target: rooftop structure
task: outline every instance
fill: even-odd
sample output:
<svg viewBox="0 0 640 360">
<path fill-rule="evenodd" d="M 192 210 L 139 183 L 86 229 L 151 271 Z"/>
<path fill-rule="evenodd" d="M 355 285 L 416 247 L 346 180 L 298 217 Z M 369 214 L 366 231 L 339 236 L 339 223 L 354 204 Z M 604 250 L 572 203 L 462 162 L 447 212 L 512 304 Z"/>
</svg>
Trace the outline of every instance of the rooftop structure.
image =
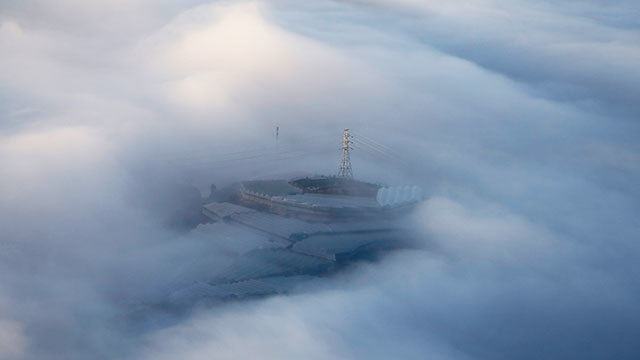
<svg viewBox="0 0 640 360">
<path fill-rule="evenodd" d="M 422 191 L 416 187 L 382 187 L 378 185 L 351 179 L 332 177 L 318 177 L 297 179 L 291 181 L 281 180 L 255 181 L 241 183 L 239 194 L 240 201 L 246 206 L 284 216 L 298 218 L 306 221 L 319 222 L 328 222 L 351 221 L 367 219 L 391 217 L 404 214 L 414 205 L 422 200 Z"/>
<path fill-rule="evenodd" d="M 289 291 L 303 282 L 311 281 L 315 276 L 333 271 L 346 261 L 367 256 L 382 249 L 390 249 L 409 246 L 411 241 L 401 216 L 423 200 L 422 190 L 416 186 L 387 187 L 354 179 L 350 163 L 351 136 L 346 128 L 343 137 L 343 155 L 337 176 L 322 176 L 287 179 L 244 181 L 238 187 L 236 193 L 225 201 L 214 201 L 203 206 L 202 213 L 216 223 L 200 225 L 196 230 L 199 236 L 209 237 L 226 256 L 220 263 L 218 270 L 206 280 L 187 283 L 170 294 L 170 302 L 178 303 L 196 301 L 203 298 L 220 300 L 282 293 Z"/>
</svg>

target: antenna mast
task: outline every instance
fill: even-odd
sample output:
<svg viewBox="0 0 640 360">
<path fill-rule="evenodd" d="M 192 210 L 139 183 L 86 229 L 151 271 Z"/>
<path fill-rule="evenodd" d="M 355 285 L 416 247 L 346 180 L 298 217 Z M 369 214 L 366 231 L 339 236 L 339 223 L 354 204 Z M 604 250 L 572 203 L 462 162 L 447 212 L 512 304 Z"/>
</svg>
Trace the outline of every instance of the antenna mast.
<svg viewBox="0 0 640 360">
<path fill-rule="evenodd" d="M 338 173 L 337 177 L 349 178 L 353 178 L 352 168 L 350 158 L 350 149 L 352 149 L 351 144 L 352 144 L 351 137 L 352 137 L 349 133 L 349 129 L 345 129 L 343 134 L 342 151 L 343 151 L 342 155 L 342 159 L 340 164 Z"/>
</svg>

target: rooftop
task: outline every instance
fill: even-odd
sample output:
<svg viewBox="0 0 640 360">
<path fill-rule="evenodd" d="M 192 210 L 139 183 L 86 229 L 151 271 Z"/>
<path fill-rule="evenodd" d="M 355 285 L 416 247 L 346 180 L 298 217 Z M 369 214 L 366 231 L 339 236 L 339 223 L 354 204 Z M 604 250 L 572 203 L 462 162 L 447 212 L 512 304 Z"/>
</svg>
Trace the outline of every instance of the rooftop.
<svg viewBox="0 0 640 360">
<path fill-rule="evenodd" d="M 271 196 L 282 195 L 287 195 L 300 194 L 303 192 L 300 188 L 290 185 L 288 181 L 284 180 L 256 180 L 252 181 L 246 181 L 241 184 L 246 190 L 254 192 Z"/>
<path fill-rule="evenodd" d="M 315 194 L 309 193 L 305 193 L 303 194 L 298 194 L 275 197 L 274 200 L 279 200 L 312 206 L 317 206 L 331 208 L 379 208 L 380 206 L 375 198 L 358 197 L 352 196 Z"/>
</svg>

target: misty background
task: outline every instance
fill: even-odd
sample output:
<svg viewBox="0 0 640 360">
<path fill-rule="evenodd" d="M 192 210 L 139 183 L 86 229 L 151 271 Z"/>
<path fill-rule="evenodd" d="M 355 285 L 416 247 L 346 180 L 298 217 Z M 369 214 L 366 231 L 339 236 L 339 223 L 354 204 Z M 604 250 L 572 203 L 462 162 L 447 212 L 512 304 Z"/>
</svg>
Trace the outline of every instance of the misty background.
<svg viewBox="0 0 640 360">
<path fill-rule="evenodd" d="M 426 0 L 298 1 L 158 1 L 4 0 L 0 2 L 0 359 L 227 359 L 231 358 L 304 359 L 637 359 L 640 353 L 640 244 L 640 5 L 636 1 Z M 301 173 L 332 174 L 337 170 L 342 129 L 349 127 L 356 136 L 373 139 L 390 150 L 383 158 L 354 148 L 352 160 L 356 178 L 383 183 L 420 185 L 429 197 L 412 218 L 424 249 L 397 251 L 379 262 L 359 264 L 334 277 L 304 287 L 293 294 L 191 310 L 188 315 L 169 321 L 160 315 L 141 330 L 121 323 L 135 299 L 155 299 L 180 272 L 205 275 L 218 266 L 215 249 L 197 233 L 176 228 L 169 220 L 196 188 L 206 197 L 212 182 L 219 187 L 237 181 Z M 279 156 L 261 156 L 275 151 L 275 126 L 280 127 Z"/>
</svg>

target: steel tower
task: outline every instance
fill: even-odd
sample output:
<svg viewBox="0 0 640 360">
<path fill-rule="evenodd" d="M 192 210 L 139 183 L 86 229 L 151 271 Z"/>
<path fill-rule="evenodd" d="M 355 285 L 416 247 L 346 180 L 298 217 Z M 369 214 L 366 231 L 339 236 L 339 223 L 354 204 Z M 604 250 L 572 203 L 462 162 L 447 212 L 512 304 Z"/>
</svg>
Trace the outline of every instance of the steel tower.
<svg viewBox="0 0 640 360">
<path fill-rule="evenodd" d="M 350 152 L 352 142 L 351 137 L 352 137 L 349 133 L 349 129 L 345 129 L 343 136 L 342 149 L 343 153 L 342 154 L 342 158 L 337 175 L 338 177 L 351 178 L 353 177 L 352 168 L 350 160 Z"/>
</svg>

